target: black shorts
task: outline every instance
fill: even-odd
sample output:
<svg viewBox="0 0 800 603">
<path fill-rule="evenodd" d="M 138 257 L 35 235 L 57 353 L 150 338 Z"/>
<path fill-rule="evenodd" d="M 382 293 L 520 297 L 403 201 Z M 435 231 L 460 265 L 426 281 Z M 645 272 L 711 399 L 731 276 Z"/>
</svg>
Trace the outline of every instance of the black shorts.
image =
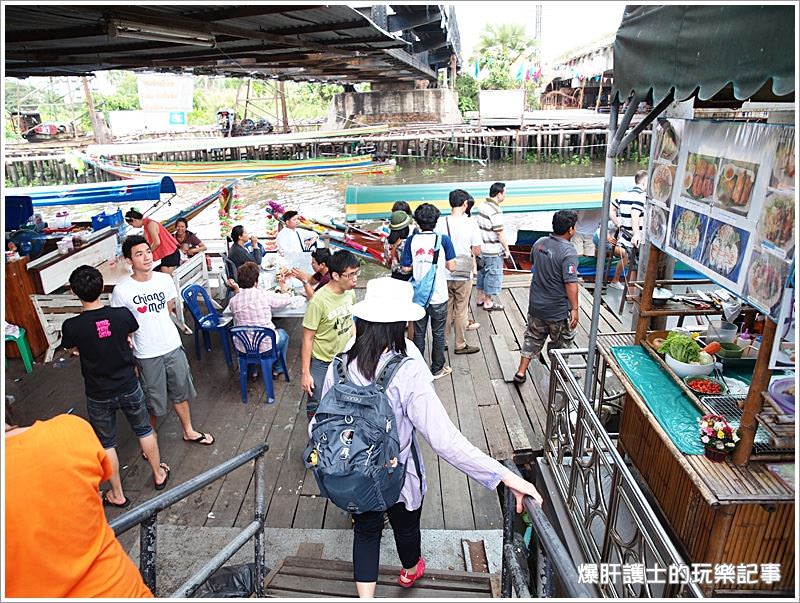
<svg viewBox="0 0 800 603">
<path fill-rule="evenodd" d="M 171 254 L 162 258 L 161 260 L 160 267 L 178 267 L 180 264 L 180 248 L 176 248 L 176 250 Z"/>
</svg>

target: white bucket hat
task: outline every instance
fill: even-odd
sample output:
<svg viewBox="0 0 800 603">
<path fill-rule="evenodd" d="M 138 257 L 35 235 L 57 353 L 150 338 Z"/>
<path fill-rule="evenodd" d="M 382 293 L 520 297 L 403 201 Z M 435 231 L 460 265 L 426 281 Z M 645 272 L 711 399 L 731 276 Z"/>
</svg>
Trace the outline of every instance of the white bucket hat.
<svg viewBox="0 0 800 603">
<path fill-rule="evenodd" d="M 385 323 L 420 320 L 425 314 L 425 309 L 413 302 L 413 288 L 410 283 L 389 277 L 371 279 L 367 284 L 365 298 L 351 307 L 353 316 L 370 322 Z"/>
</svg>

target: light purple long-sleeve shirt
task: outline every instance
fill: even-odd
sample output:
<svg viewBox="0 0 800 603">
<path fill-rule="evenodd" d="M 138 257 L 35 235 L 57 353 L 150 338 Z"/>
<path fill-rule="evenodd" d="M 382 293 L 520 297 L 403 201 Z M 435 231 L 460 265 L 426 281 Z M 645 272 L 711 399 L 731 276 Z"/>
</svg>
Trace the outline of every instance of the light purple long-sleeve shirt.
<svg viewBox="0 0 800 603">
<path fill-rule="evenodd" d="M 387 395 L 396 417 L 399 441 L 401 448 L 399 461 L 406 465 L 406 478 L 399 497 L 409 511 L 420 508 L 427 487 L 424 467 L 420 451 L 416 450 L 422 467 L 416 468 L 411 451 L 412 435 L 415 431 L 422 435 L 436 453 L 447 462 L 489 489 L 495 489 L 509 470 L 470 443 L 451 421 L 432 385 L 431 374 L 424 362 L 418 358 L 419 352 L 415 348 L 407 353 L 411 358 L 400 367 L 387 388 Z M 348 366 L 349 378 L 355 383 L 366 386 L 370 381 L 361 376 L 356 361 Z M 333 363 L 328 371 L 323 388 L 323 396 L 334 383 Z M 386 352 L 379 359 L 377 375 L 391 356 Z M 314 423 L 313 419 L 309 426 L 309 434 Z"/>
</svg>

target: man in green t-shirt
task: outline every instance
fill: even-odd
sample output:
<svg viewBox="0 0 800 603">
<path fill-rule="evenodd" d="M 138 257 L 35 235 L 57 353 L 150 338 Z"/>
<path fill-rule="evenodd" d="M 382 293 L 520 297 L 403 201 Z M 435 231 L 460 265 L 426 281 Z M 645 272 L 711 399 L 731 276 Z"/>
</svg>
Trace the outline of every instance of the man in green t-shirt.
<svg viewBox="0 0 800 603">
<path fill-rule="evenodd" d="M 303 338 L 301 352 L 301 386 L 307 395 L 306 409 L 309 420 L 313 417 L 318 406 L 328 366 L 335 356 L 343 351 L 346 345 L 355 332 L 351 309 L 356 300 L 353 290 L 357 282 L 359 262 L 355 255 L 346 250 L 340 250 L 331 256 L 328 264 L 331 280 L 314 295 L 309 302 L 303 321 Z"/>
</svg>

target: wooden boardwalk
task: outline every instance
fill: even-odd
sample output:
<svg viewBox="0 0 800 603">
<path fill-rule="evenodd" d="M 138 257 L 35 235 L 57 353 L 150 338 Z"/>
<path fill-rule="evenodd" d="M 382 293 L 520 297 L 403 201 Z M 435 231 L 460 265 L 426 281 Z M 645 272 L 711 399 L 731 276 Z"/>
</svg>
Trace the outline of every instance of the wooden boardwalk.
<svg viewBox="0 0 800 603">
<path fill-rule="evenodd" d="M 172 412 L 158 424 L 158 439 L 163 460 L 172 467 L 170 486 L 178 484 L 266 440 L 269 445 L 266 464 L 267 527 L 350 528 L 348 516 L 319 495 L 313 476 L 305 470 L 301 457 L 307 442 L 307 425 L 299 383 L 299 350 L 302 328 L 300 319 L 277 319 L 277 323 L 288 331 L 290 338 L 288 361 L 292 382 L 276 381 L 276 403 L 267 406 L 262 381 L 249 382 L 249 404 L 240 401 L 238 370 L 226 367 L 218 339 L 212 335 L 213 351 L 196 360 L 192 337 L 183 337 L 199 396 L 190 406 L 195 429 L 213 433 L 217 441 L 211 447 L 183 442 L 177 417 Z M 531 363 L 528 380 L 520 386 L 504 381 L 503 374 L 515 369 L 524 332 L 529 276 L 508 278 L 500 298 L 507 311 L 487 313 L 473 305 L 472 313 L 482 328 L 467 333 L 468 344 L 481 346 L 481 354 L 453 355 L 451 335 L 449 360 L 454 373 L 434 383 L 449 416 L 471 442 L 495 458 L 527 463 L 542 449 L 549 371 L 539 360 Z M 479 530 L 503 528 L 498 494 L 484 488 L 438 458 L 423 440 L 421 446 L 430 484 L 422 515 L 423 529 Z M 72 410 L 81 417 L 87 414 L 78 357 L 68 358 L 63 348 L 49 365 L 36 364 L 32 375 L 24 374 L 19 360 L 12 360 L 6 376 L 7 393 L 15 395 L 18 409 L 26 423 Z M 223 527 L 241 527 L 253 520 L 252 466 L 243 467 L 161 513 L 158 522 L 166 524 Z M 153 497 L 152 476 L 123 417 L 118 419 L 120 465 L 125 493 L 136 504 Z M 586 346 L 591 312 L 591 294 L 582 288 L 580 320 L 576 345 Z M 622 326 L 610 311 L 603 310 L 601 332 L 621 332 Z M 122 512 L 108 508 L 109 518 Z"/>
</svg>

